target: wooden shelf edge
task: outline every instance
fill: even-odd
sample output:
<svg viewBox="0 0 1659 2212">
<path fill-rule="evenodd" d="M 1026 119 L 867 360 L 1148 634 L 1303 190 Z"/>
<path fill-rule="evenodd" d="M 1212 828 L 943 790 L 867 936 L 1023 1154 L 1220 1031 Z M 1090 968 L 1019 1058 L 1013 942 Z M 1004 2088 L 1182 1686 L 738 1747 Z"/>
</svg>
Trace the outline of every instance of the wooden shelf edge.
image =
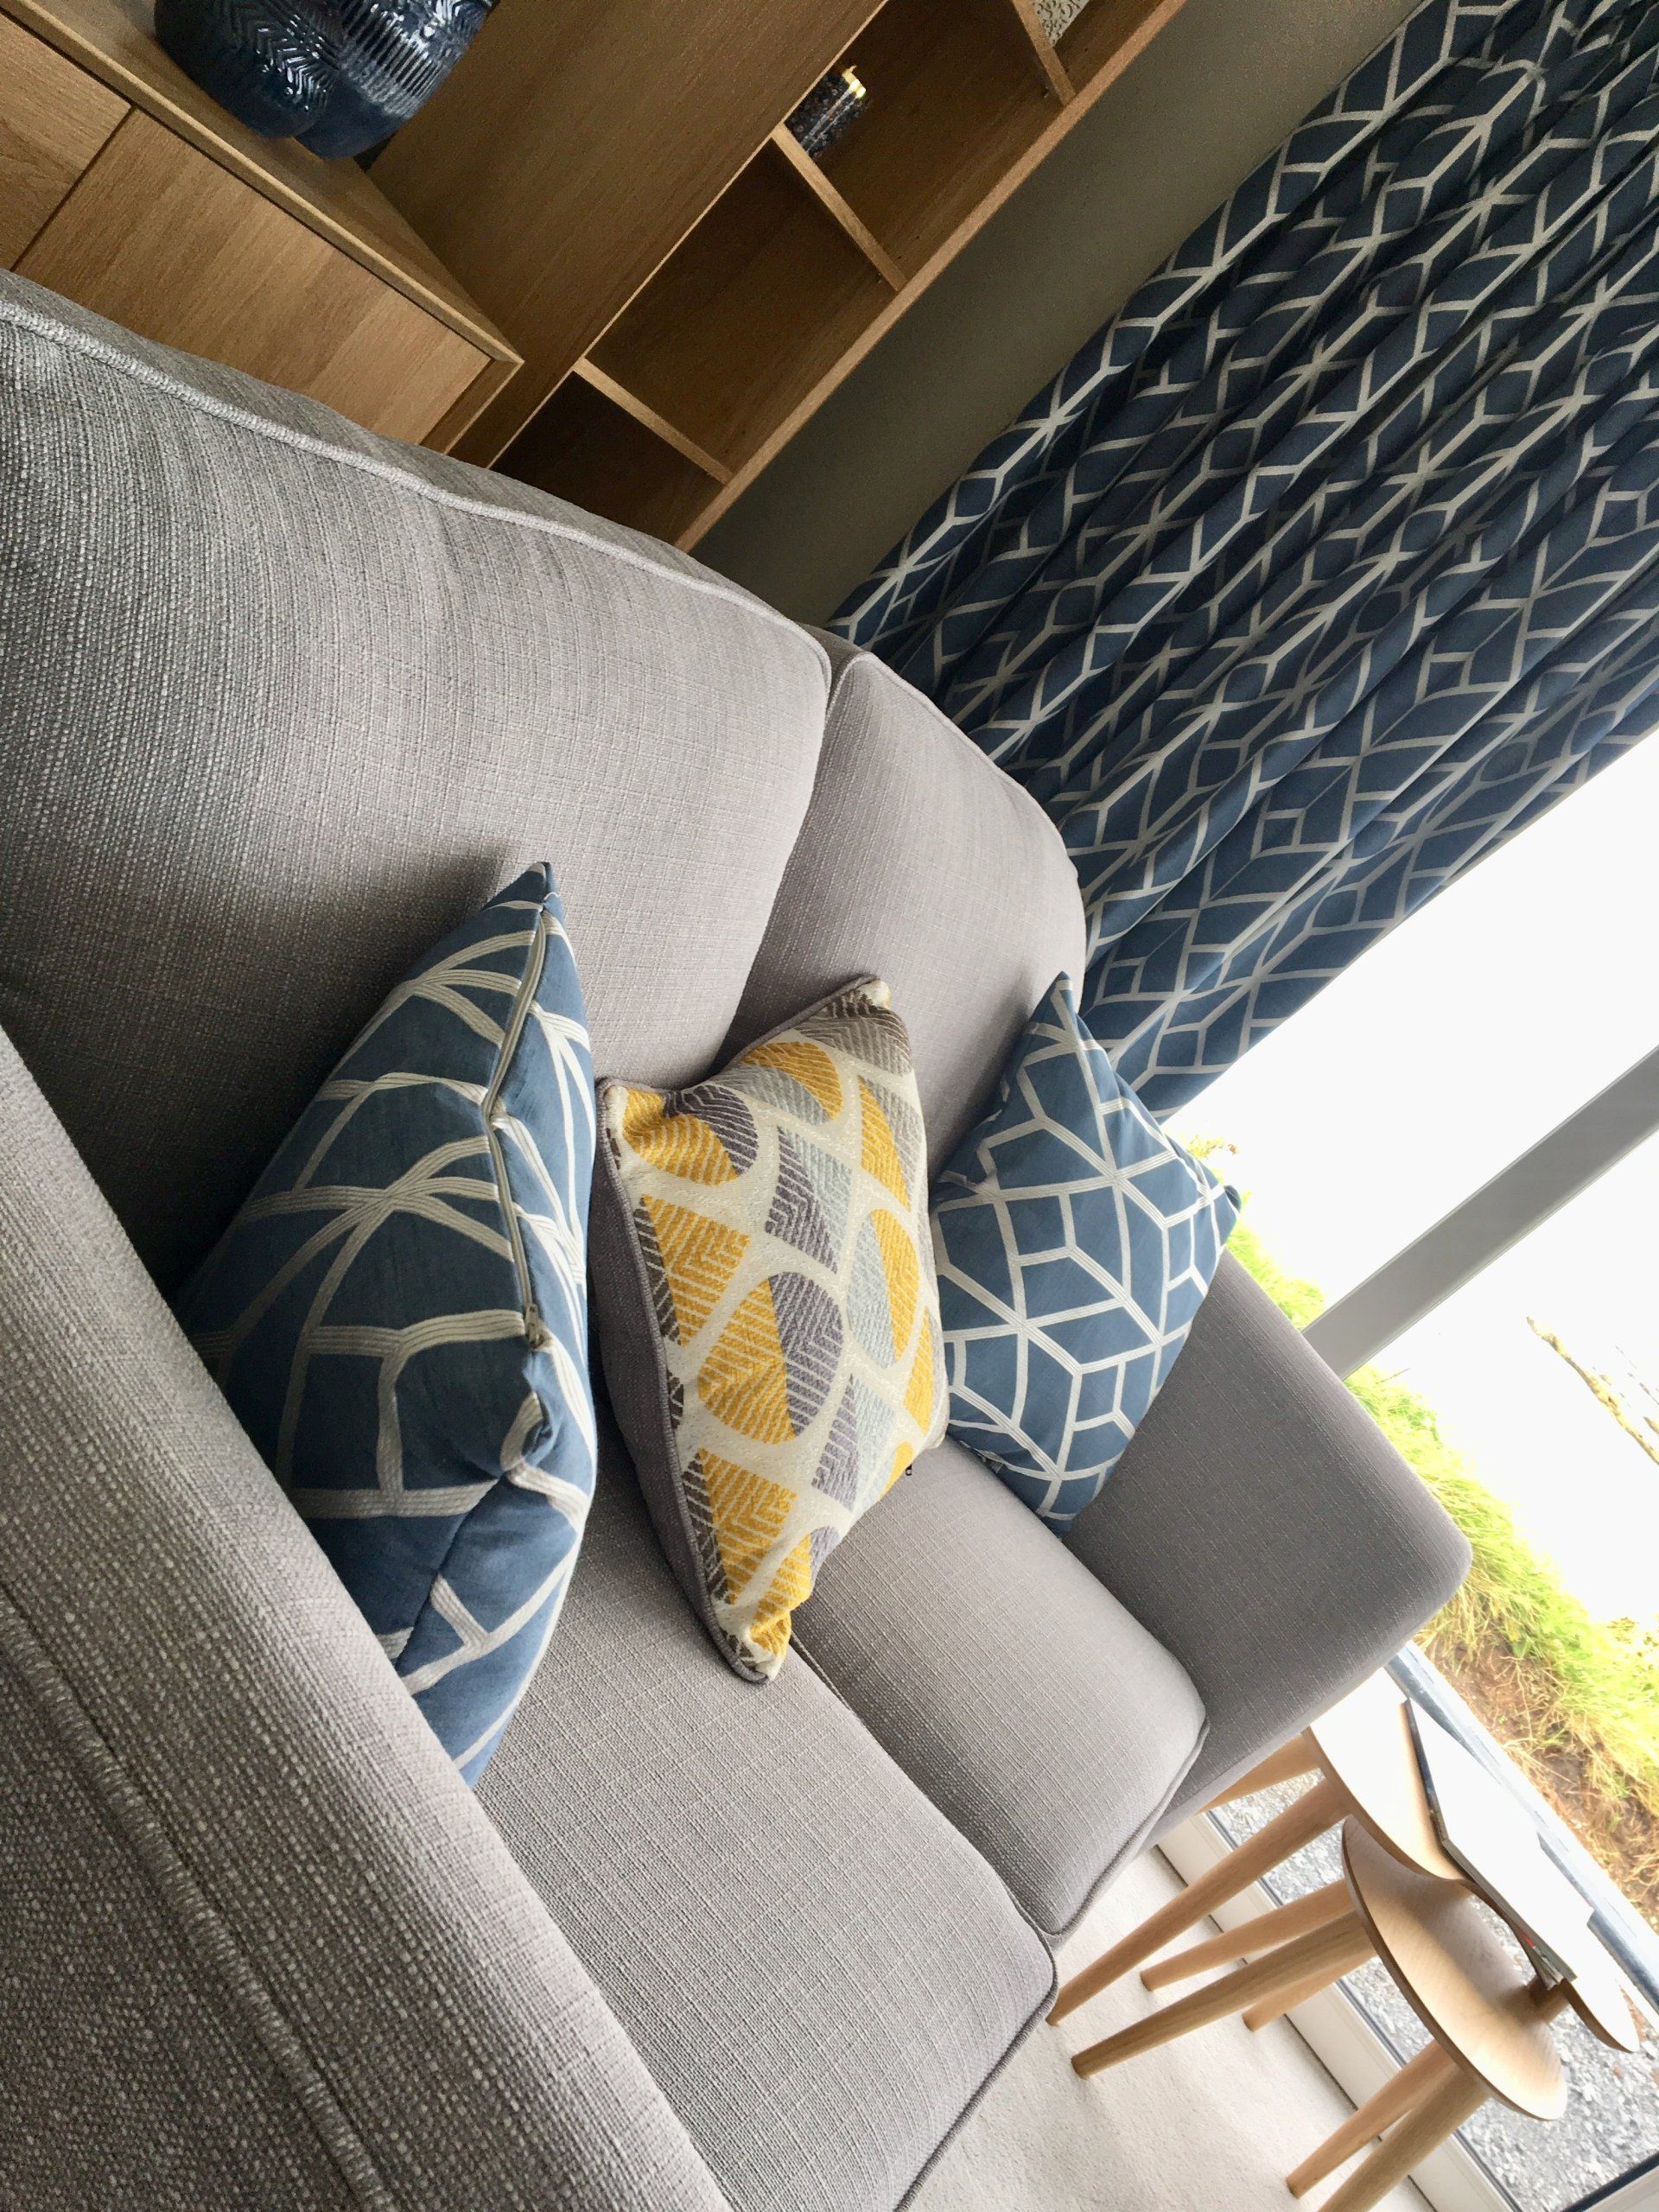
<svg viewBox="0 0 1659 2212">
<path fill-rule="evenodd" d="M 1032 48 L 1039 69 L 1048 87 L 1063 105 L 1075 99 L 1077 89 L 1056 46 L 1033 5 L 1033 0 L 1001 0 L 1020 25 Z"/>
<path fill-rule="evenodd" d="M 901 265 L 881 243 L 784 123 L 771 134 L 771 143 L 800 181 L 895 293 L 902 290 L 908 280 Z"/>
<path fill-rule="evenodd" d="M 582 359 L 570 372 L 626 413 L 710 479 L 714 485 L 721 488 L 730 482 L 735 471 L 686 435 L 669 420 L 588 358 Z"/>
<path fill-rule="evenodd" d="M 21 26 L 260 193 L 472 344 L 490 359 L 516 370 L 522 359 L 356 163 L 323 162 L 293 141 L 261 139 L 221 109 L 175 65 L 150 34 L 131 0 L 4 0 L 4 12 Z M 346 212 L 336 213 L 329 200 L 342 201 Z"/>
<path fill-rule="evenodd" d="M 1091 73 L 1079 83 L 1075 98 L 1054 116 L 1041 134 L 895 296 L 785 419 L 742 464 L 675 541 L 678 549 L 691 551 L 823 403 L 1069 130 L 1077 118 L 1129 65 L 1182 7 L 1185 0 L 1093 0 L 1080 23 L 1099 10 L 1122 25 L 1122 36 L 1108 50 L 1094 54 Z"/>
</svg>

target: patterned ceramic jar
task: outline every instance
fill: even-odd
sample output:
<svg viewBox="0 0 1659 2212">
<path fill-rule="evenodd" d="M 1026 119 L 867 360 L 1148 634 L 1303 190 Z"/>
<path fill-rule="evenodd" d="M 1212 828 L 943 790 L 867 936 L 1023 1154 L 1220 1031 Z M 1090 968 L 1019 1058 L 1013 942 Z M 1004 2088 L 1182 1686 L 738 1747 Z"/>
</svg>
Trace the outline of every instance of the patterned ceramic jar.
<svg viewBox="0 0 1659 2212">
<path fill-rule="evenodd" d="M 264 136 L 294 136 L 321 156 L 359 155 L 388 137 L 431 96 L 474 35 L 493 0 L 156 0 L 156 34 L 174 59 L 227 111 Z"/>
</svg>

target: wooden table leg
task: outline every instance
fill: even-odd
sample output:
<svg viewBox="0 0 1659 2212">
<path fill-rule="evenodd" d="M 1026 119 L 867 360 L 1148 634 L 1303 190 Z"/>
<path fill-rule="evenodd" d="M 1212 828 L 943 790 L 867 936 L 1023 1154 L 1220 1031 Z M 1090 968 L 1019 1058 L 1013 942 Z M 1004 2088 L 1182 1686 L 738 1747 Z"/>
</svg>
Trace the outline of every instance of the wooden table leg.
<svg viewBox="0 0 1659 2212">
<path fill-rule="evenodd" d="M 1346 1966 L 1312 1973 L 1301 1981 L 1249 2008 L 1243 2015 L 1243 2024 L 1254 2033 L 1289 2012 L 1368 1961 L 1361 1958 Z M 1375 1944 L 1366 1958 L 1376 1956 Z"/>
<path fill-rule="evenodd" d="M 1473 2075 L 1448 2059 L 1449 2075 L 1421 2099 L 1356 2171 L 1325 2203 L 1322 2212 L 1370 2212 L 1397 2184 L 1487 2101 L 1488 2088 Z"/>
<path fill-rule="evenodd" d="M 1209 1802 L 1203 1810 L 1212 1810 L 1273 1786 L 1318 1770 L 1320 1765 L 1319 1754 L 1305 1731 L 1271 1753 Z"/>
<path fill-rule="evenodd" d="M 1372 1942 L 1357 1913 L 1351 1910 L 1342 1920 L 1312 1931 L 1092 2045 L 1072 2057 L 1073 2070 L 1085 2077 L 1225 2016 L 1328 1965 L 1340 1973 L 1343 1961 L 1358 1961 L 1371 1955 Z"/>
<path fill-rule="evenodd" d="M 1221 1965 L 1228 1964 L 1273 1948 L 1299 1935 L 1329 1923 L 1351 1910 L 1351 1902 L 1344 1881 L 1338 1879 L 1314 1891 L 1270 1910 L 1218 1936 L 1159 1961 L 1142 1970 L 1141 1980 L 1147 1989 L 1154 1990 Z"/>
<path fill-rule="evenodd" d="M 1213 1905 L 1227 1901 L 1341 1819 L 1344 1803 L 1333 1784 L 1323 1779 L 1116 1945 L 1062 1986 L 1047 2018 L 1055 2024 L 1205 1916 Z"/>
<path fill-rule="evenodd" d="M 1300 2197 L 1363 2148 L 1381 2135 L 1427 2094 L 1457 2071 L 1454 2063 L 1438 2044 L 1431 2043 L 1400 2069 L 1286 2179 L 1291 2195 Z"/>
</svg>

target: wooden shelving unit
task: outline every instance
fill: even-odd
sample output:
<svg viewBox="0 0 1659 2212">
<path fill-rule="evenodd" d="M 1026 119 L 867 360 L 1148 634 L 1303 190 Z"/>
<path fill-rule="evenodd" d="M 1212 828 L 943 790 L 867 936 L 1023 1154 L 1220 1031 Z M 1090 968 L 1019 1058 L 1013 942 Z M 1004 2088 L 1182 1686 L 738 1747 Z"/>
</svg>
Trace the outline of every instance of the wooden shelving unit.
<svg viewBox="0 0 1659 2212">
<path fill-rule="evenodd" d="M 589 0 L 502 0 L 456 77 L 376 164 L 375 179 L 522 351 L 527 365 L 461 442 L 459 450 L 616 519 L 690 548 L 1018 184 L 1177 10 L 1182 0 L 1091 0 L 1055 46 L 1029 0 L 636 0 L 629 9 L 593 9 Z M 864 111 L 819 163 L 803 154 L 782 120 L 827 68 L 855 66 L 869 94 Z M 612 87 L 607 108 L 582 105 L 601 82 Z"/>
</svg>

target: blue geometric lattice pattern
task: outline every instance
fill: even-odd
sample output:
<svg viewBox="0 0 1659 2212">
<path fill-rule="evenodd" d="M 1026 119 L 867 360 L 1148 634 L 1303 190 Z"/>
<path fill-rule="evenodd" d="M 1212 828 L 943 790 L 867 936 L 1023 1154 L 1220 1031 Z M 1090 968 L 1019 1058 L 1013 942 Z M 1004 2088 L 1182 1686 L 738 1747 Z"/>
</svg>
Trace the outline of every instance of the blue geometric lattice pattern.
<svg viewBox="0 0 1659 2212">
<path fill-rule="evenodd" d="M 1051 1525 L 1064 1531 L 1100 1491 L 1175 1362 L 1237 1216 L 1236 1197 L 1157 1126 L 1079 1020 L 1069 984 L 1062 976 L 1033 1017 L 1006 1071 L 995 1104 L 940 1175 L 932 1197 L 932 1225 L 950 1396 L 949 1427 Z"/>
<path fill-rule="evenodd" d="M 915 682 L 1047 807 L 1077 863 L 1090 925 L 1083 1011 L 1148 1106 L 1161 1115 L 1186 1100 L 1397 922 L 1640 739 L 1659 713 L 1659 15 L 1647 0 L 1427 0 L 1162 267 L 918 523 L 836 620 Z"/>
<path fill-rule="evenodd" d="M 550 869 L 532 868 L 446 939 L 393 991 L 319 1091 L 180 1300 L 180 1315 L 257 1446 L 283 1484 L 464 1777 L 477 1780 L 545 1648 L 566 1593 L 594 1481 L 594 1422 L 587 1358 L 586 1245 L 595 1105 L 583 999 Z"/>
</svg>

